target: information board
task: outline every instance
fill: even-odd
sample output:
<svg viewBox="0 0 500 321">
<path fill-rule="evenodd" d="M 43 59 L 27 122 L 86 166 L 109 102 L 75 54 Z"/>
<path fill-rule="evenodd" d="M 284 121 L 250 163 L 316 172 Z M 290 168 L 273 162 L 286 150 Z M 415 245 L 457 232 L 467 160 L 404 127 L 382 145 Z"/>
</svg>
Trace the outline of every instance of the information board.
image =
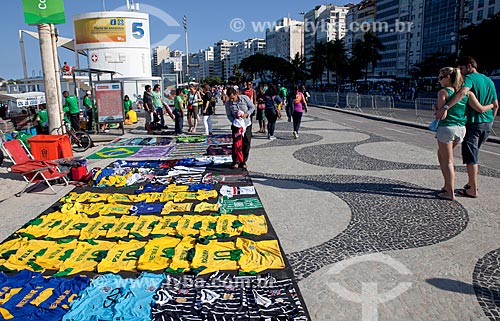
<svg viewBox="0 0 500 321">
<path fill-rule="evenodd" d="M 98 115 L 98 123 L 116 123 L 124 121 L 123 96 L 122 91 L 122 86 L 120 82 L 109 82 L 107 83 L 97 83 L 95 86 L 96 99 Z"/>
</svg>

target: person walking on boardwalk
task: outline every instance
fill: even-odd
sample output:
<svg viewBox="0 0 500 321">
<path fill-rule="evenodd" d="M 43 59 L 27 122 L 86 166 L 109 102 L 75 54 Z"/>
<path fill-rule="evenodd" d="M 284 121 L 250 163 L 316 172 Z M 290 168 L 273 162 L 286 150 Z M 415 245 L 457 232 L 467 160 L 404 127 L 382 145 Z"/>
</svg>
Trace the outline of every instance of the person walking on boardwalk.
<svg viewBox="0 0 500 321">
<path fill-rule="evenodd" d="M 300 91 L 298 86 L 294 86 L 294 96 L 293 105 L 292 117 L 293 121 L 293 135 L 294 139 L 298 139 L 299 137 L 299 131 L 301 123 L 302 116 L 305 111 L 307 114 L 307 103 L 303 93 Z"/>
<path fill-rule="evenodd" d="M 493 108 L 483 113 L 477 111 L 469 105 L 466 111 L 467 115 L 466 133 L 462 147 L 462 156 L 463 162 L 466 166 L 468 175 L 468 182 L 463 189 L 457 192 L 463 196 L 474 198 L 478 197 L 478 162 L 479 150 L 482 145 L 487 139 L 491 132 L 494 119 L 498 111 L 498 102 L 496 90 L 493 82 L 491 79 L 477 71 L 478 66 L 476 61 L 471 57 L 465 56 L 458 59 L 457 64 L 461 72 L 464 76 L 464 82 L 460 89 L 442 108 L 437 111 L 436 116 L 439 119 L 444 120 L 449 112 L 471 91 L 483 107 L 493 103 Z"/>
</svg>

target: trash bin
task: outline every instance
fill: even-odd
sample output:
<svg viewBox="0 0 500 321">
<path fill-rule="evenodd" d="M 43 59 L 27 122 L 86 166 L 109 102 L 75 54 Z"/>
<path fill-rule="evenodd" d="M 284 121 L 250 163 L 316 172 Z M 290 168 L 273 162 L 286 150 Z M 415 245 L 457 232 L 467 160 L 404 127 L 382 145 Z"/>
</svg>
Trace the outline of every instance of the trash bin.
<svg viewBox="0 0 500 321">
<path fill-rule="evenodd" d="M 31 152 L 35 159 L 40 160 L 52 160 L 71 157 L 74 155 L 71 149 L 71 145 L 68 136 L 64 135 L 37 135 L 27 139 L 31 149 Z"/>
</svg>

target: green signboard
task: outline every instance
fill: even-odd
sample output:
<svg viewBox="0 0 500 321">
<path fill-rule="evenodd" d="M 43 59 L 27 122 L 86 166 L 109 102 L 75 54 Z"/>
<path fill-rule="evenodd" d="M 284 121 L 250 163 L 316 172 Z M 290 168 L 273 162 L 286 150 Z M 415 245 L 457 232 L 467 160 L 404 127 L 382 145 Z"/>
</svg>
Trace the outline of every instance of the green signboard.
<svg viewBox="0 0 500 321">
<path fill-rule="evenodd" d="M 64 0 L 22 0 L 25 20 L 26 24 L 31 25 L 41 24 L 45 23 L 50 24 L 62 24 L 66 22 L 64 8 Z"/>
</svg>

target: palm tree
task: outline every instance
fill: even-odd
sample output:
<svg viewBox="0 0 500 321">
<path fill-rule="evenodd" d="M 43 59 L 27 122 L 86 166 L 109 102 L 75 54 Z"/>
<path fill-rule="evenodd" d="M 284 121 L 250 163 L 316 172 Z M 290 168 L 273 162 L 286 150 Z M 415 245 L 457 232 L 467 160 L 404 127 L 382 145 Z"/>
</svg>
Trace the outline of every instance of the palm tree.
<svg viewBox="0 0 500 321">
<path fill-rule="evenodd" d="M 326 48 L 325 44 L 321 43 L 316 43 L 315 47 L 313 49 L 311 62 L 310 69 L 310 73 L 312 78 L 315 83 L 319 77 L 320 80 L 322 85 L 323 83 L 322 78 L 322 74 L 326 66 Z"/>
<path fill-rule="evenodd" d="M 335 72 L 336 78 L 336 83 L 338 87 L 340 84 L 339 79 L 340 75 L 347 64 L 346 48 L 343 39 L 337 39 L 332 42 L 328 42 L 326 45 L 326 66 L 327 70 Z M 330 76 L 330 72 L 328 72 L 328 77 Z"/>
<path fill-rule="evenodd" d="M 372 31 L 369 31 L 364 34 L 363 40 L 358 39 L 354 44 L 352 51 L 353 56 L 354 56 L 359 64 L 364 67 L 365 73 L 365 84 L 367 80 L 368 69 L 371 63 L 371 68 L 375 68 L 378 61 L 382 59 L 380 52 L 386 49 L 380 41 Z"/>
</svg>

